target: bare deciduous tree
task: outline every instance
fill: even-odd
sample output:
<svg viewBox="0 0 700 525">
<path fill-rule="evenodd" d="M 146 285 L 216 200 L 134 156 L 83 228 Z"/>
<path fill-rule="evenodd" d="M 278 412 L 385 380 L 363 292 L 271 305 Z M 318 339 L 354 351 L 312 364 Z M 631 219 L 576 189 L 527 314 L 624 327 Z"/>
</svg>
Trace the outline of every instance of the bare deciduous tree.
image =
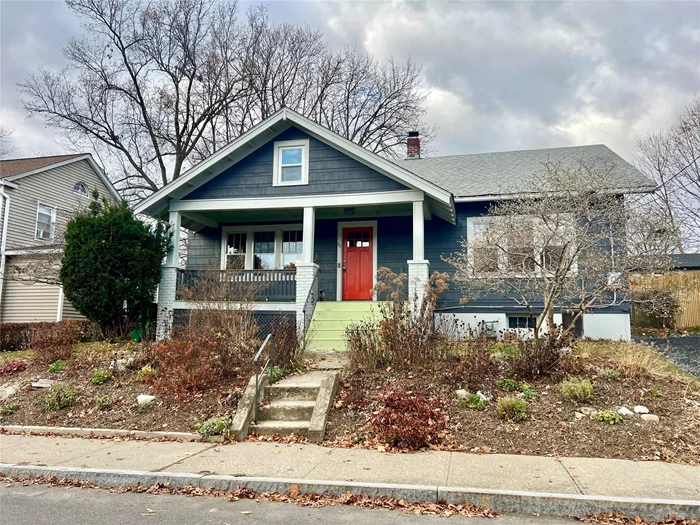
<svg viewBox="0 0 700 525">
<path fill-rule="evenodd" d="M 420 68 L 410 61 L 381 63 L 354 48 L 334 52 L 319 32 L 288 23 L 273 24 L 262 7 L 249 10 L 244 21 L 238 21 L 237 3 L 212 0 L 155 0 L 67 0 L 70 7 L 84 22 L 86 38 L 71 40 L 64 50 L 71 66 L 63 71 L 44 70 L 20 83 L 24 107 L 30 115 L 41 115 L 48 124 L 64 131 L 67 139 L 76 147 L 91 147 L 109 167 L 117 186 L 128 199 L 140 199 L 178 177 L 188 166 L 217 150 L 285 105 L 372 151 L 389 156 L 398 156 L 408 131 L 417 130 L 423 134 L 425 147 L 433 132 L 424 124 L 426 93 L 420 89 Z"/>
<path fill-rule="evenodd" d="M 538 337 L 544 328 L 553 326 L 555 309 L 573 313 L 571 321 L 562 334 L 565 338 L 573 331 L 578 319 L 593 308 L 606 308 L 629 301 L 628 279 L 631 271 L 662 271 L 668 268 L 669 260 L 664 242 L 648 242 L 643 252 L 634 253 L 627 247 L 628 223 L 622 194 L 626 188 L 610 188 L 610 181 L 614 179 L 614 166 L 581 162 L 572 167 L 549 163 L 515 199 L 499 201 L 475 226 L 472 237 L 463 241 L 461 250 L 447 259 L 456 269 L 454 280 L 463 291 L 465 303 L 491 293 L 501 295 L 525 309 L 533 320 L 534 336 Z M 643 234 L 650 238 L 666 236 L 661 225 L 648 221 L 637 225 L 649 229 Z"/>
<path fill-rule="evenodd" d="M 5 128 L 0 127 L 0 160 L 8 156 L 14 152 L 16 148 L 12 145 L 10 137 L 13 131 Z"/>
<path fill-rule="evenodd" d="M 659 132 L 651 133 L 637 143 L 637 155 L 639 167 L 659 185 L 659 189 L 649 203 L 649 207 L 665 215 L 670 231 L 675 232 L 674 242 L 676 251 L 682 252 L 700 247 L 700 98 L 697 98 L 685 107 L 675 124 L 669 129 Z"/>
</svg>

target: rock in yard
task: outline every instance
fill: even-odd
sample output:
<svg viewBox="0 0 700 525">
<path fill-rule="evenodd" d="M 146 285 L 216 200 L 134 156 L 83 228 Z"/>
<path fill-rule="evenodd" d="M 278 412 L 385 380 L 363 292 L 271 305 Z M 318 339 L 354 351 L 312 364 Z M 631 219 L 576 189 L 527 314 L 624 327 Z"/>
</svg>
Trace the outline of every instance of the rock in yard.
<svg viewBox="0 0 700 525">
<path fill-rule="evenodd" d="M 631 416 L 635 414 L 632 411 L 627 408 L 623 406 L 618 406 L 617 408 L 616 406 L 617 413 L 622 416 Z"/>
<path fill-rule="evenodd" d="M 493 397 L 489 392 L 485 392 L 477 391 L 476 394 L 478 396 L 481 401 L 486 403 L 492 401 Z"/>
<path fill-rule="evenodd" d="M 575 419 L 578 420 L 579 420 L 585 417 L 586 416 L 582 413 L 577 411 L 576 413 L 575 411 Z"/>
<path fill-rule="evenodd" d="M 142 394 L 137 396 L 137 401 L 140 406 L 145 406 L 150 404 L 155 401 L 156 397 L 156 396 L 144 394 Z"/>
<path fill-rule="evenodd" d="M 34 382 L 31 383 L 31 387 L 34 388 L 38 389 L 51 388 L 54 383 L 54 381 L 49 379 L 39 379 L 38 381 Z"/>
<path fill-rule="evenodd" d="M 591 407 L 580 407 L 578 411 L 583 414 L 590 417 L 595 417 L 598 413 L 598 411 Z"/>
<path fill-rule="evenodd" d="M 18 392 L 22 385 L 21 381 L 14 384 L 9 384 L 0 386 L 0 401 L 4 401 L 10 398 Z"/>
<path fill-rule="evenodd" d="M 457 399 L 462 400 L 466 400 L 468 396 L 468 392 L 466 390 L 462 389 L 458 390 L 456 390 L 455 393 L 457 397 Z"/>
<path fill-rule="evenodd" d="M 634 413 L 639 414 L 649 414 L 650 411 L 649 410 L 646 406 L 640 405 L 638 405 L 634 407 Z"/>
<path fill-rule="evenodd" d="M 641 419 L 646 422 L 655 423 L 659 423 L 660 421 L 659 417 L 657 415 L 649 414 L 641 414 Z"/>
</svg>

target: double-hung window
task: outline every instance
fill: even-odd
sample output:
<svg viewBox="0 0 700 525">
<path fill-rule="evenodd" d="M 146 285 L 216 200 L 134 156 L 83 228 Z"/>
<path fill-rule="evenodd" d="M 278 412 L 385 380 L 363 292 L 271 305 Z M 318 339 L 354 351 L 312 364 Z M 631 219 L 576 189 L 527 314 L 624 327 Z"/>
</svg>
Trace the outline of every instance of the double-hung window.
<svg viewBox="0 0 700 525">
<path fill-rule="evenodd" d="M 294 141 L 279 141 L 274 143 L 274 171 L 273 186 L 304 185 L 308 184 L 309 164 L 308 154 L 309 148 L 309 141 L 307 139 Z"/>
<path fill-rule="evenodd" d="M 39 202 L 37 209 L 35 237 L 36 239 L 47 240 L 53 240 L 56 217 L 56 208 L 40 203 Z"/>
<path fill-rule="evenodd" d="M 222 270 L 261 270 L 292 269 L 301 261 L 303 248 L 303 233 L 300 225 L 272 225 L 270 226 L 254 226 L 228 227 L 224 228 L 222 239 L 222 247 L 224 256 L 222 258 Z"/>
</svg>

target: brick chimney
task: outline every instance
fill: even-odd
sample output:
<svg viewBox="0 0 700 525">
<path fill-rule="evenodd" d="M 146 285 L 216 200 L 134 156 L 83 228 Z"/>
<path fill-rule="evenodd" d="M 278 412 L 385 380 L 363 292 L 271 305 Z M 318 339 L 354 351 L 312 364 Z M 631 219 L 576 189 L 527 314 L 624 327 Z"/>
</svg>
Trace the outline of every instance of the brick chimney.
<svg viewBox="0 0 700 525">
<path fill-rule="evenodd" d="M 420 159 L 420 139 L 418 131 L 411 131 L 408 133 L 407 146 L 407 159 Z"/>
</svg>

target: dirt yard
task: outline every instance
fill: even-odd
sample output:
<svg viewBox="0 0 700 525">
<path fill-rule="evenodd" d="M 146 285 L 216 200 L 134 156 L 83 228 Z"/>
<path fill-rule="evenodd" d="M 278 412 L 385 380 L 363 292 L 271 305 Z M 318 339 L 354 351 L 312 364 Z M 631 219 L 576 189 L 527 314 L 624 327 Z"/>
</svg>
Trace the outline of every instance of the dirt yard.
<svg viewBox="0 0 700 525">
<path fill-rule="evenodd" d="M 527 401 L 527 417 L 518 423 L 506 422 L 497 415 L 497 398 L 510 394 L 496 384 L 501 377 L 496 373 L 482 382 L 482 389 L 494 397 L 482 410 L 466 408 L 457 399 L 455 389 L 468 387 L 460 382 L 453 365 L 438 365 L 432 370 L 415 370 L 411 372 L 388 370 L 355 373 L 341 381 L 325 439 L 328 446 L 384 447 L 372 435 L 370 420 L 382 408 L 380 397 L 389 392 L 417 393 L 429 399 L 438 399 L 447 416 L 447 427 L 444 438 L 436 447 L 477 452 L 559 456 L 617 458 L 640 460 L 656 460 L 692 464 L 700 464 L 700 391 L 698 384 L 663 361 L 647 354 L 636 356 L 633 344 L 618 354 L 614 344 L 598 345 L 588 344 L 576 351 L 582 364 L 578 377 L 589 379 L 593 387 L 593 397 L 577 404 L 562 395 L 558 384 L 564 377 L 556 375 L 527 382 L 535 392 L 535 398 Z M 624 406 L 631 410 L 638 405 L 646 406 L 650 413 L 659 417 L 659 423 L 646 422 L 637 414 L 625 417 L 615 425 L 583 413 Z M 622 371 L 616 379 L 602 379 L 598 374 L 606 368 Z"/>
</svg>

